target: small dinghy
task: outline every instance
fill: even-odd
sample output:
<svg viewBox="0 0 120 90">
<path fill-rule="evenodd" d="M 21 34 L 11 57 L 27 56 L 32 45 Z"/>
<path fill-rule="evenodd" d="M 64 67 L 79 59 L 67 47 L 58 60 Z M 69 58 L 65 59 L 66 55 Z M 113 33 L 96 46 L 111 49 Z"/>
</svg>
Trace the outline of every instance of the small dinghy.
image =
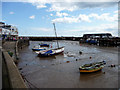
<svg viewBox="0 0 120 90">
<path fill-rule="evenodd" d="M 38 44 L 42 47 L 49 47 L 49 44 Z"/>
<path fill-rule="evenodd" d="M 99 71 L 103 68 L 106 63 L 107 62 L 103 61 L 101 62 L 97 62 L 83 65 L 79 67 L 80 73 L 89 73 Z"/>
</svg>

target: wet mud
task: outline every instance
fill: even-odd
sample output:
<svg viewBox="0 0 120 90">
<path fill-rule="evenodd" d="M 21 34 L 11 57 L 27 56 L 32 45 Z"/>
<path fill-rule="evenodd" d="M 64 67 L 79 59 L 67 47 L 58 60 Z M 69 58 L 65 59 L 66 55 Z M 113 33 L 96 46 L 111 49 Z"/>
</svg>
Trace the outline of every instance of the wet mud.
<svg viewBox="0 0 120 90">
<path fill-rule="evenodd" d="M 27 47 L 25 47 L 21 50 L 19 50 L 19 57 L 20 57 L 19 61 L 18 68 L 22 68 L 20 71 L 24 77 L 36 87 L 39 88 L 117 88 L 118 86 L 118 48 L 116 47 L 102 47 L 91 45 L 87 45 L 79 44 L 79 42 L 77 41 L 61 41 L 63 40 L 59 41 L 60 46 L 65 46 L 65 49 L 63 54 L 61 54 L 49 57 L 38 57 L 36 53 L 33 50 L 32 52 L 32 47 L 37 45 L 42 42 L 40 41 L 31 41 L 29 46 Z M 80 74 L 79 70 L 79 66 L 84 64 L 92 62 L 102 61 L 105 60 L 107 64 L 106 65 L 101 71 L 95 73 L 85 74 Z M 58 47 L 55 41 L 45 41 L 45 43 L 50 43 L 52 46 L 52 48 Z M 115 65 L 115 67 L 110 67 L 111 63 Z"/>
</svg>

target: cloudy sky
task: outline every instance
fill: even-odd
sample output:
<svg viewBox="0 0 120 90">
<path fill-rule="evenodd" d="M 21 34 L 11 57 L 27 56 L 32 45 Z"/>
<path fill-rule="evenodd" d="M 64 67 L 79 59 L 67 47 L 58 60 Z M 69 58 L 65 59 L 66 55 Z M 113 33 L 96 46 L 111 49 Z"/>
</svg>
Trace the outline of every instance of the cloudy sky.
<svg viewBox="0 0 120 90">
<path fill-rule="evenodd" d="M 18 29 L 20 37 L 21 36 L 55 36 L 53 26 L 52 22 L 53 23 L 55 23 L 58 36 L 83 36 L 83 34 L 92 33 L 110 33 L 114 36 L 118 36 L 118 5 L 117 1 L 113 0 L 115 1 L 109 0 L 105 2 L 89 2 L 88 0 L 85 2 L 84 2 L 81 0 L 74 0 L 76 1 L 70 0 L 59 1 L 53 0 L 24 0 L 12 0 L 8 2 L 8 0 L 4 0 L 6 1 L 2 2 L 2 21 L 6 22 L 4 23 L 15 25 Z"/>
</svg>

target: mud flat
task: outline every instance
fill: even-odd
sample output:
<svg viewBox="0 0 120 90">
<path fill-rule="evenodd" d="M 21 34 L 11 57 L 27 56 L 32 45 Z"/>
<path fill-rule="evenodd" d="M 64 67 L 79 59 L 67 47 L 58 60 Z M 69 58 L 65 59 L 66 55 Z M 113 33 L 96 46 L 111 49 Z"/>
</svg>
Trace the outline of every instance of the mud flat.
<svg viewBox="0 0 120 90">
<path fill-rule="evenodd" d="M 49 57 L 38 57 L 36 53 L 32 51 L 32 47 L 42 42 L 40 41 L 31 41 L 29 46 L 27 47 L 21 48 L 23 49 L 19 51 L 19 61 L 18 68 L 22 68 L 21 69 L 20 71 L 25 78 L 36 87 L 39 88 L 118 88 L 118 47 L 102 47 L 91 45 L 87 45 L 79 44 L 79 42 L 77 41 L 66 41 L 63 40 L 59 41 L 60 46 L 65 46 L 65 49 L 64 54 L 60 54 L 55 56 Z M 80 74 L 79 70 L 79 66 L 84 64 L 87 63 L 97 61 L 103 61 L 101 60 L 106 60 L 106 66 L 99 72 L 88 74 Z M 45 43 L 50 43 L 53 47 L 57 46 L 55 41 L 45 41 Z M 108 67 L 112 64 L 115 64 L 115 67 Z M 79 53 L 81 50 L 82 54 Z M 31 86 L 29 87 L 33 87 L 33 88 L 35 87 Z"/>
</svg>

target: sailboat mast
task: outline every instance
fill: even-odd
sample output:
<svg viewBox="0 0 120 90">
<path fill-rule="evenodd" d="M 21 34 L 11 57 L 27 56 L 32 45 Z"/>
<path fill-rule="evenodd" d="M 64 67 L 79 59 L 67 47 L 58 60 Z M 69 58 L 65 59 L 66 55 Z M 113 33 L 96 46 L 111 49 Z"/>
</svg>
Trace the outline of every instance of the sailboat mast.
<svg viewBox="0 0 120 90">
<path fill-rule="evenodd" d="M 53 23 L 54 28 L 55 32 L 56 38 L 57 39 L 57 33 L 56 32 L 55 23 Z M 57 40 L 57 44 L 57 45 L 59 49 L 59 45 L 58 40 Z"/>
</svg>

